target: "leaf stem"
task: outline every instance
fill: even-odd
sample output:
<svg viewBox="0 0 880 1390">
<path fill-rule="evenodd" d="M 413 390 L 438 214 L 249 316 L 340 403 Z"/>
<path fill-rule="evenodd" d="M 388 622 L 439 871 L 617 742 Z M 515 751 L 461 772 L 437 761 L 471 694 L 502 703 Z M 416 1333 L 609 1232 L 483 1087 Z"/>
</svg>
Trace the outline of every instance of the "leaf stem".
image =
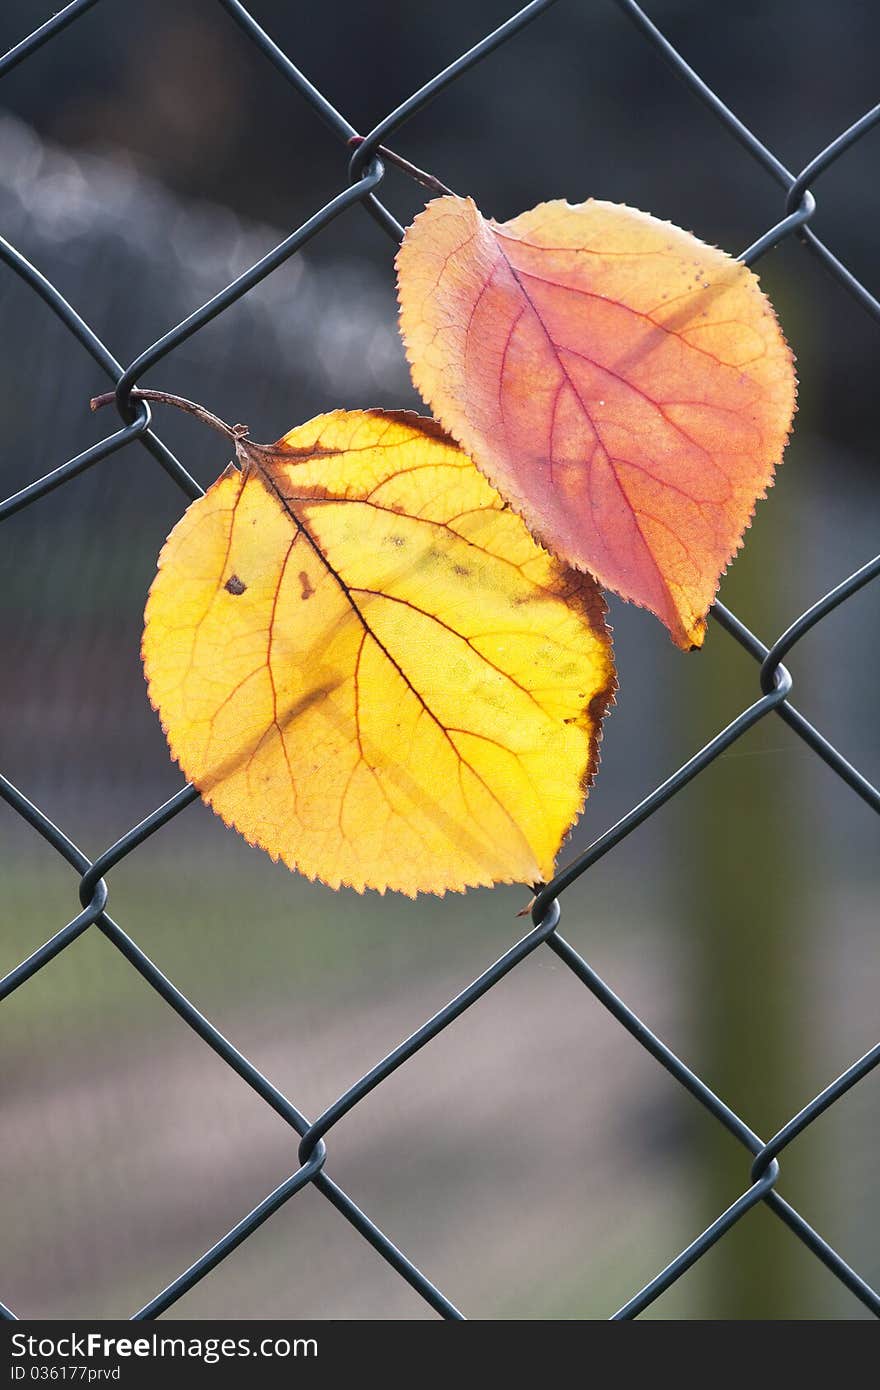
<svg viewBox="0 0 880 1390">
<path fill-rule="evenodd" d="M 133 388 L 130 394 L 133 399 L 169 405 L 193 415 L 202 422 L 234 442 L 244 439 L 248 433 L 248 427 L 242 424 L 230 425 L 202 406 L 185 398 L 159 390 Z M 115 393 L 109 392 L 90 399 L 90 407 L 93 412 L 114 402 L 116 398 Z"/>
<path fill-rule="evenodd" d="M 430 191 L 443 195 L 455 196 L 452 190 L 444 184 L 435 176 L 422 170 L 406 159 L 384 145 L 377 146 L 376 153 L 388 162 L 393 164 Z M 365 137 L 358 135 L 353 135 L 347 142 L 350 147 L 355 148 L 363 143 Z"/>
</svg>

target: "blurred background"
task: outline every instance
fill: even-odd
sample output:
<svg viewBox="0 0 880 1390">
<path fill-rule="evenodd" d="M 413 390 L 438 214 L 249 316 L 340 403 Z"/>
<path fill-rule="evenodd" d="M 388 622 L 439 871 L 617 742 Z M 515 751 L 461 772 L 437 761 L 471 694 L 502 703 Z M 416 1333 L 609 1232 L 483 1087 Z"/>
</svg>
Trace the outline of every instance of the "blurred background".
<svg viewBox="0 0 880 1390">
<path fill-rule="evenodd" d="M 748 1186 L 748 1158 L 548 954 L 539 951 L 334 1129 L 327 1170 L 469 1317 L 606 1318 Z M 5 79 L 0 95 L 0 229 L 70 300 L 125 363 L 275 244 L 344 185 L 347 154 L 212 0 L 105 1 Z M 877 1039 L 876 825 L 869 811 L 778 719 L 757 727 L 565 895 L 562 930 L 615 990 L 765 1138 Z M 0 1009 L 0 1297 L 23 1317 L 126 1316 L 166 1284 L 297 1166 L 291 1131 L 171 1013 L 100 934 L 90 930 Z M 212 1020 L 309 1115 L 314 1115 L 519 937 L 526 891 L 501 890 L 415 903 L 313 887 L 247 846 L 197 803 L 111 872 L 110 907 L 118 921 Z M 94 857 L 183 784 L 143 690 L 138 651 L 142 609 L 161 542 L 182 511 L 182 495 L 145 451 L 131 446 L 16 516 L 4 527 L 1 590 L 2 770 Z M 567 0 L 464 77 L 401 131 L 396 148 L 502 220 L 546 198 L 600 196 L 650 210 L 737 254 L 783 214 L 782 192 L 679 82 L 609 0 Z M 720 595 L 765 640 L 877 550 L 877 327 L 800 245 L 787 242 L 759 267 L 799 361 L 800 411 L 786 462 Z M 396 331 L 391 243 L 357 207 L 146 378 L 249 425 L 264 440 L 334 406 L 417 406 Z M 743 0 L 738 5 L 652 0 L 650 14 L 721 97 L 795 170 L 876 101 L 880 10 L 859 0 Z M 606 728 L 601 776 L 563 859 L 582 849 L 759 694 L 755 665 L 716 627 L 701 653 L 682 656 L 651 617 L 610 600 L 622 693 Z M 511 12 L 510 0 L 298 4 L 253 0 L 253 13 L 321 90 L 363 131 Z M 169 1318 L 422 1318 L 433 1314 L 320 1196 L 306 1188 L 170 1312 Z M 82 349 L 13 273 L 2 270 L 2 496 L 59 465 L 113 428 L 87 406 L 106 382 Z M 753 1212 L 649 1311 L 655 1318 L 858 1318 L 865 1312 L 763 1207 Z M 843 1099 L 785 1154 L 780 1189 L 867 1280 L 880 1278 L 876 1073 Z M 798 705 L 867 776 L 877 777 L 878 585 L 833 613 L 791 657 Z M 2 974 L 78 912 L 76 875 L 21 820 L 2 807 Z M 815 229 L 874 292 L 880 284 L 878 132 L 871 133 L 820 180 Z M 205 486 L 227 463 L 223 443 L 192 421 L 164 411 L 156 428 Z M 0 50 L 47 17 L 44 0 L 4 0 Z M 381 195 L 405 224 L 424 201 L 415 185 L 390 169 Z"/>
</svg>

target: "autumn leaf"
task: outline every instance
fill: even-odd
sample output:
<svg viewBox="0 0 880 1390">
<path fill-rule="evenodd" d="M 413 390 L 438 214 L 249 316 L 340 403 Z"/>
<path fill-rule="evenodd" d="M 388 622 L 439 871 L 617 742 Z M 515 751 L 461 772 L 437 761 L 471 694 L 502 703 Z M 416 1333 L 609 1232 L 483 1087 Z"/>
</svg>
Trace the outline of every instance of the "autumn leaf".
<svg viewBox="0 0 880 1390">
<path fill-rule="evenodd" d="M 411 414 L 336 411 L 303 425 L 270 447 L 253 444 L 235 427 L 238 460 L 178 522 L 164 547 L 146 607 L 143 654 L 151 701 L 160 714 L 173 755 L 209 805 L 248 839 L 303 873 L 334 886 L 440 892 L 472 885 L 543 880 L 551 875 L 559 845 L 579 813 L 596 764 L 601 720 L 615 685 L 602 596 L 592 579 L 569 570 L 540 549 L 466 456 L 433 422 Z"/>
<path fill-rule="evenodd" d="M 452 196 L 434 200 L 409 228 L 397 258 L 402 333 L 416 386 L 438 418 L 549 550 L 660 617 L 680 647 L 700 646 L 717 585 L 780 461 L 793 415 L 796 390 L 793 360 L 769 303 L 750 269 L 672 225 L 625 207 L 592 200 L 580 205 L 550 201 L 504 224 L 484 219 L 472 200 Z"/>
</svg>

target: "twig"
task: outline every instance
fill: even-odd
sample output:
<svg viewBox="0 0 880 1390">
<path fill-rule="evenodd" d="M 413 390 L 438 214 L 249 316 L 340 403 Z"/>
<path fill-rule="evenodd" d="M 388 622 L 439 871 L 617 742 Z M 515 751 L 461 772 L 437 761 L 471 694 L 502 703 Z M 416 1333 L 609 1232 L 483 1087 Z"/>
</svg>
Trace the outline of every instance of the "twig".
<svg viewBox="0 0 880 1390">
<path fill-rule="evenodd" d="M 250 429 L 243 424 L 229 425 L 204 407 L 180 396 L 157 390 L 133 388 L 130 394 L 133 399 L 169 405 L 191 414 L 204 423 L 234 442 L 245 439 Z M 115 393 L 109 392 L 90 399 L 90 407 L 93 412 L 116 401 Z"/>
<path fill-rule="evenodd" d="M 431 191 L 443 195 L 455 196 L 452 190 L 444 184 L 435 176 L 422 170 L 384 145 L 377 146 L 376 153 L 388 162 L 393 164 L 407 174 L 417 182 Z M 348 145 L 355 148 L 364 143 L 364 136 L 354 135 L 348 141 Z"/>
</svg>

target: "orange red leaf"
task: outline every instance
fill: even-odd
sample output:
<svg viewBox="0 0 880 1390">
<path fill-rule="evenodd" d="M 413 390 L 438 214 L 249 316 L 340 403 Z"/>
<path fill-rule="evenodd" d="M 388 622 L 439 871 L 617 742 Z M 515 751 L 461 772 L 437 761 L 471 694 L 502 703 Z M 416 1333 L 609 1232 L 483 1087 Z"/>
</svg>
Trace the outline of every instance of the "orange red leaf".
<svg viewBox="0 0 880 1390">
<path fill-rule="evenodd" d="M 449 196 L 432 201 L 407 232 L 397 259 L 402 331 L 416 386 L 438 418 L 549 550 L 660 617 L 680 647 L 700 646 L 717 584 L 782 456 L 795 406 L 794 363 L 771 307 L 751 270 L 678 228 L 626 207 L 592 200 L 579 206 L 550 201 L 502 225 L 483 218 L 472 200 Z"/>
</svg>

